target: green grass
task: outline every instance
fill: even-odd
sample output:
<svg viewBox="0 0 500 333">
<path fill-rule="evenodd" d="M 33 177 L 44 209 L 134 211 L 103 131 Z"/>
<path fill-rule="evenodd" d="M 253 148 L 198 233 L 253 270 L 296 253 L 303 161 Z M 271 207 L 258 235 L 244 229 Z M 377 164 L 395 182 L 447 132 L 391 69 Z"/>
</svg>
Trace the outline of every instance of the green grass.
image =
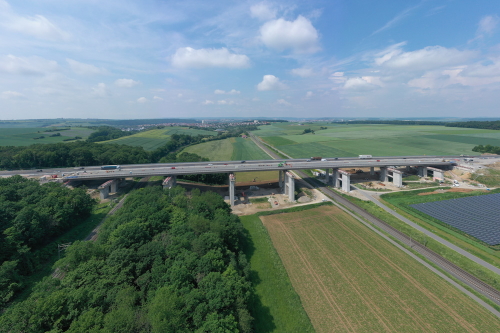
<svg viewBox="0 0 500 333">
<path fill-rule="evenodd" d="M 312 156 L 345 157 L 352 157 L 362 154 L 370 154 L 374 156 L 423 155 L 458 155 L 462 154 L 479 155 L 471 149 L 476 145 L 483 144 L 500 145 L 500 131 L 473 129 L 460 129 L 442 126 L 416 126 L 394 125 L 340 125 L 324 123 L 298 125 L 297 123 L 282 123 L 268 126 L 261 126 L 259 130 L 252 132 L 263 139 L 263 140 L 295 158 L 306 158 Z M 305 128 L 310 128 L 316 130 L 316 135 L 300 135 Z M 317 130 L 320 126 L 327 126 L 328 130 Z"/>
<path fill-rule="evenodd" d="M 471 179 L 474 179 L 480 183 L 481 183 L 488 186 L 495 187 L 499 187 L 500 185 L 500 170 L 492 169 L 483 169 L 472 176 Z M 478 175 L 482 173 L 482 176 Z"/>
<path fill-rule="evenodd" d="M 255 332 L 264 333 L 315 332 L 309 319 L 303 308 L 299 297 L 293 288 L 279 256 L 273 246 L 269 236 L 258 216 L 251 215 L 240 217 L 244 227 L 248 233 L 248 240 L 244 245 L 244 252 L 249 261 L 251 270 L 250 277 L 255 290 L 256 297 L 252 298 L 250 304 L 251 313 L 255 319 L 254 324 Z"/>
<path fill-rule="evenodd" d="M 277 171 L 259 171 L 257 172 L 240 172 L 235 174 L 237 183 L 238 182 L 250 182 L 254 180 L 258 182 L 267 181 L 277 181 L 279 172 Z"/>
<path fill-rule="evenodd" d="M 65 130 L 58 132 L 45 132 L 48 128 L 41 128 L 3 128 L 0 132 L 0 146 L 26 146 L 34 144 L 40 144 L 64 142 L 63 140 L 77 136 L 83 137 L 81 138 L 86 139 L 94 130 L 87 128 L 73 128 L 69 130 Z M 60 133 L 62 135 L 54 138 L 49 136 L 56 133 Z M 46 138 L 35 140 L 32 138 L 43 136 Z"/>
<path fill-rule="evenodd" d="M 271 159 L 271 157 L 267 154 L 260 148 L 250 139 L 244 139 L 240 137 L 232 138 L 233 152 L 230 160 L 252 160 Z"/>
<path fill-rule="evenodd" d="M 188 147 L 183 150 L 183 152 L 193 153 L 203 157 L 207 158 L 211 161 L 230 161 L 233 154 L 233 146 L 230 139 L 226 139 L 206 142 Z"/>
<path fill-rule="evenodd" d="M 112 143 L 128 145 L 133 146 L 140 146 L 149 151 L 156 149 L 167 143 L 171 135 L 176 134 L 184 134 L 193 136 L 200 135 L 216 135 L 215 131 L 209 131 L 198 129 L 191 129 L 184 127 L 173 126 L 160 129 L 153 129 L 135 134 L 131 136 L 124 137 L 117 139 L 113 140 L 105 141 L 105 143 Z"/>
</svg>

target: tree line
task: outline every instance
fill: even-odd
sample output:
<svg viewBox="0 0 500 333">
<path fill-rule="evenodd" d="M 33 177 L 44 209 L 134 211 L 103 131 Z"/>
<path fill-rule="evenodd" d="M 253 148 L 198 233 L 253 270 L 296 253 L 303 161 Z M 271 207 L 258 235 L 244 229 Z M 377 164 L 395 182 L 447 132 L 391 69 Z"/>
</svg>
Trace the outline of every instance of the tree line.
<svg viewBox="0 0 500 333">
<path fill-rule="evenodd" d="M 41 263 L 46 260 L 49 254 L 37 250 L 49 243 L 56 237 L 85 220 L 90 214 L 96 202 L 82 189 L 71 190 L 54 183 L 40 185 L 38 181 L 27 179 L 18 175 L 0 180 L 0 306 L 11 300 L 15 293 L 23 288 L 23 281 L 30 275 L 35 272 Z"/>
<path fill-rule="evenodd" d="M 498 146 L 494 146 L 487 144 L 489 145 L 482 146 L 484 145 L 480 145 L 473 147 L 472 151 L 477 152 L 484 153 L 488 153 L 500 155 L 500 147 Z"/>
<path fill-rule="evenodd" d="M 67 249 L 65 256 L 53 266 L 63 272 L 61 278 L 47 277 L 35 286 L 30 296 L 24 301 L 10 307 L 0 318 L 0 325 L 5 331 L 20 332 L 220 332 L 252 332 L 252 319 L 247 306 L 253 290 L 249 281 L 249 267 L 246 257 L 241 250 L 244 237 L 243 229 L 238 217 L 230 213 L 230 208 L 219 195 L 210 192 L 202 194 L 195 189 L 188 197 L 180 187 L 165 191 L 158 187 L 149 187 L 134 191 L 129 195 L 124 206 L 103 224 L 98 240 L 94 242 L 76 242 Z"/>
</svg>

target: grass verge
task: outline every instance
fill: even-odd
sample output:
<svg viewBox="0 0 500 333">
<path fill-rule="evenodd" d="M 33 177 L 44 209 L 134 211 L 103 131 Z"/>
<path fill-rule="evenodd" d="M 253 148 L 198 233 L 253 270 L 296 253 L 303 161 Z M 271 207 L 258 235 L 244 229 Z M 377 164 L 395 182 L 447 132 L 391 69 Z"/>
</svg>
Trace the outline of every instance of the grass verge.
<svg viewBox="0 0 500 333">
<path fill-rule="evenodd" d="M 254 327 L 255 332 L 264 333 L 315 332 L 298 296 L 291 284 L 290 280 L 278 254 L 275 249 L 265 228 L 257 215 L 241 216 L 240 218 L 248 234 L 247 241 L 244 247 L 244 252 L 250 262 L 251 270 L 251 281 L 255 289 L 255 297 L 251 300 L 250 309 L 255 320 Z"/>
</svg>

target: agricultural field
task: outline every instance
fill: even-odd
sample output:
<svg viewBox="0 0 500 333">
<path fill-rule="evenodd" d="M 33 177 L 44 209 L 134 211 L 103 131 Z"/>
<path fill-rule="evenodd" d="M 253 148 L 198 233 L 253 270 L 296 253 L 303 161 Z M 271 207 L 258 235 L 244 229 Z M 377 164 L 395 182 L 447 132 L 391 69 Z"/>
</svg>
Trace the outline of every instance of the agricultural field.
<svg viewBox="0 0 500 333">
<path fill-rule="evenodd" d="M 63 142 L 66 139 L 73 138 L 76 136 L 82 137 L 83 140 L 87 138 L 94 130 L 87 128 L 76 127 L 66 130 L 51 132 L 44 132 L 52 128 L 3 128 L 0 132 L 0 146 L 26 146 L 34 144 L 39 144 Z M 56 133 L 60 133 L 62 136 L 53 137 L 49 136 Z M 33 139 L 40 136 L 44 136 L 44 139 Z"/>
<path fill-rule="evenodd" d="M 500 330 L 500 321 L 492 314 L 451 285 L 380 237 L 335 206 L 323 206 L 303 211 L 265 216 L 261 218 L 284 265 L 294 288 L 299 295 L 305 310 L 317 332 L 495 332 Z"/>
<path fill-rule="evenodd" d="M 328 123 L 302 124 L 294 123 L 282 123 L 265 126 L 261 126 L 259 130 L 252 132 L 278 149 L 295 158 L 307 158 L 313 156 L 342 157 L 351 157 L 363 154 L 378 156 L 416 155 L 479 155 L 471 149 L 478 144 L 500 146 L 500 131 L 449 127 L 442 126 L 370 125 L 343 125 Z M 307 128 L 314 130 L 315 134 L 301 134 Z M 328 128 L 320 131 L 321 126 Z"/>
<path fill-rule="evenodd" d="M 201 130 L 197 129 L 191 129 L 183 127 L 167 127 L 160 129 L 154 129 L 138 133 L 130 136 L 119 138 L 114 140 L 104 141 L 106 143 L 112 143 L 128 145 L 133 146 L 140 146 L 149 151 L 155 150 L 165 144 L 169 139 L 171 135 L 176 134 L 185 134 L 193 136 L 200 135 L 216 135 L 216 133 L 212 131 Z"/>
<path fill-rule="evenodd" d="M 249 160 L 264 159 L 271 159 L 271 157 L 265 153 L 249 139 L 242 139 L 244 138 L 231 138 L 207 142 L 188 147 L 182 151 L 194 153 L 207 158 L 211 161 Z M 265 171 L 263 172 L 248 172 L 236 173 L 236 178 L 237 182 L 250 182 L 254 180 L 259 181 L 274 181 L 278 179 L 278 171 Z"/>
</svg>

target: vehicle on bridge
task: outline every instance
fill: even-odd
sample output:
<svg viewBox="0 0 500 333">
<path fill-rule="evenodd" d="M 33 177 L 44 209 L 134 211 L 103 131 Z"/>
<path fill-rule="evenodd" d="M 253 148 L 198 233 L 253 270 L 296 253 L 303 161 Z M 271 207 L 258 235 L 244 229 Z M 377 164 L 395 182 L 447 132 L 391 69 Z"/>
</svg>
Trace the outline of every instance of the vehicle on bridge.
<svg viewBox="0 0 500 333">
<path fill-rule="evenodd" d="M 372 155 L 359 155 L 359 158 L 362 159 L 367 159 L 372 158 Z"/>
<path fill-rule="evenodd" d="M 121 169 L 120 165 L 104 165 L 106 166 L 101 166 L 101 170 L 121 170 Z"/>
<path fill-rule="evenodd" d="M 322 157 L 312 157 L 309 159 L 314 161 L 315 160 L 320 160 L 318 161 L 322 160 Z"/>
</svg>

